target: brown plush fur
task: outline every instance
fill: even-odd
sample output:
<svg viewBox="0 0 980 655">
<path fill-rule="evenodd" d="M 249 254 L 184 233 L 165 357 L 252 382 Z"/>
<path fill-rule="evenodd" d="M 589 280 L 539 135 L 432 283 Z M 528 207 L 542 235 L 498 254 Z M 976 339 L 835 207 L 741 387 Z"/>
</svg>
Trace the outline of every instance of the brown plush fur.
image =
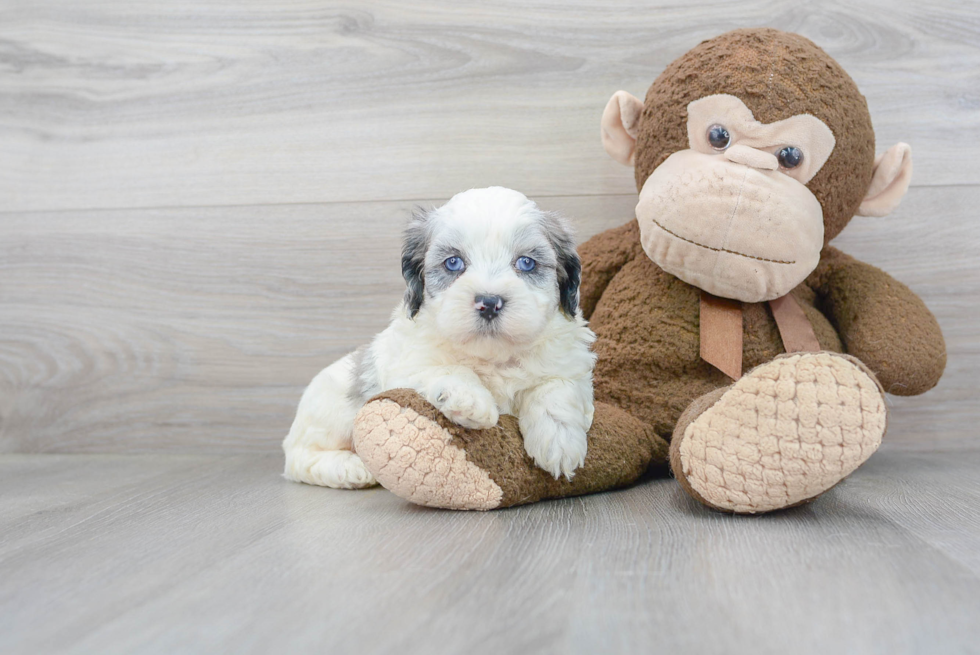
<svg viewBox="0 0 980 655">
<path fill-rule="evenodd" d="M 515 506 L 550 498 L 589 494 L 630 485 L 642 476 L 652 462 L 666 461 L 668 444 L 655 435 L 651 429 L 619 409 L 600 403 L 596 405 L 593 425 L 589 433 L 589 451 L 584 463 L 577 471 L 572 481 L 561 478 L 557 480 L 535 465 L 525 452 L 516 417 L 503 415 L 498 425 L 487 430 L 469 430 L 453 423 L 415 392 L 407 389 L 396 389 L 376 396 L 370 400 L 389 399 L 437 423 L 452 436 L 451 444 L 464 451 L 468 460 L 487 472 L 504 493 L 499 507 Z"/>
<path fill-rule="evenodd" d="M 636 155 L 637 188 L 671 153 L 688 147 L 686 105 L 693 100 L 716 93 L 727 93 L 741 98 L 761 122 L 768 123 L 806 112 L 829 125 L 837 140 L 834 152 L 808 186 L 823 206 L 827 241 L 840 232 L 856 211 L 870 184 L 874 154 L 874 136 L 865 101 L 853 81 L 833 59 L 804 37 L 769 29 L 746 29 L 730 32 L 700 44 L 667 67 L 648 91 L 638 132 Z M 658 434 L 669 440 L 679 416 L 694 399 L 731 381 L 699 356 L 699 290 L 660 269 L 642 251 L 636 221 L 593 237 L 579 249 L 583 264 L 581 306 L 598 338 L 595 349 L 599 356 L 595 377 L 596 399 L 614 404 L 655 427 Z M 807 315 L 823 350 L 853 353 L 869 365 L 889 392 L 904 395 L 923 393 L 936 384 L 945 366 L 945 344 L 935 319 L 915 293 L 880 270 L 857 261 L 831 247 L 826 247 L 816 270 L 792 292 Z M 782 354 L 783 345 L 768 304 L 744 305 L 743 371 Z"/>
<path fill-rule="evenodd" d="M 935 386 L 943 373 L 946 362 L 945 342 L 937 322 L 921 299 L 904 285 L 877 268 L 857 260 L 829 246 L 824 251 L 820 264 L 807 280 L 807 284 L 816 291 L 824 313 L 831 318 L 847 344 L 846 352 L 858 358 L 872 370 L 887 393 L 903 396 L 920 395 Z"/>
<path fill-rule="evenodd" d="M 811 114 L 824 121 L 837 140 L 832 155 L 807 186 L 823 206 L 825 222 L 825 244 L 837 235 L 856 212 L 870 184 L 875 153 L 875 138 L 866 102 L 851 78 L 831 57 L 805 37 L 772 29 L 739 29 L 703 42 L 670 64 L 648 90 L 637 134 L 635 172 L 637 188 L 641 188 L 649 175 L 672 153 L 688 148 L 687 105 L 692 101 L 712 94 L 725 93 L 739 97 L 761 123 L 770 123 L 801 114 Z"/>
<path fill-rule="evenodd" d="M 579 248 L 582 261 L 582 307 L 597 338 L 594 348 L 598 356 L 594 379 L 596 399 L 619 407 L 652 426 L 661 437 L 669 440 L 679 417 L 693 400 L 731 382 L 729 378 L 700 358 L 699 321 L 699 290 L 664 272 L 647 257 L 640 246 L 638 225 L 634 221 L 594 237 Z M 858 261 L 828 246 L 816 270 L 792 292 L 809 319 L 823 351 L 853 353 L 868 365 L 889 392 L 904 395 L 922 393 L 936 384 L 945 366 L 945 346 L 938 324 L 919 298 L 905 286 L 874 267 Z M 743 306 L 743 370 L 768 362 L 784 351 L 778 329 L 767 304 L 757 303 Z"/>
<path fill-rule="evenodd" d="M 582 262 L 581 307 L 597 337 L 595 381 L 596 413 L 585 466 L 577 472 L 573 483 L 554 482 L 525 455 L 516 422 L 504 416 L 499 427 L 479 434 L 454 426 L 414 394 L 397 396 L 419 412 L 426 411 L 454 434 L 454 441 L 505 490 L 504 506 L 550 497 L 587 493 L 620 486 L 638 478 L 648 463 L 663 463 L 668 456 L 664 443 L 670 440 L 680 420 L 690 422 L 714 402 L 731 380 L 700 358 L 699 290 L 662 270 L 643 252 L 636 220 L 591 238 L 579 250 Z M 764 124 L 807 112 L 825 122 L 837 140 L 831 158 L 807 185 L 823 206 L 826 242 L 836 236 L 856 212 L 871 182 L 875 149 L 874 135 L 864 99 L 850 78 L 829 56 L 804 37 L 768 29 L 738 30 L 704 42 L 667 67 L 647 93 L 636 144 L 636 177 L 638 188 L 668 155 L 688 147 L 686 106 L 695 99 L 721 92 L 739 97 Z M 852 354 L 865 364 L 890 394 L 921 394 L 936 384 L 946 364 L 945 344 L 937 322 L 917 296 L 887 274 L 825 245 L 817 268 L 792 293 L 810 321 L 822 350 Z M 743 305 L 743 371 L 770 362 L 785 351 L 768 303 Z"/>
</svg>

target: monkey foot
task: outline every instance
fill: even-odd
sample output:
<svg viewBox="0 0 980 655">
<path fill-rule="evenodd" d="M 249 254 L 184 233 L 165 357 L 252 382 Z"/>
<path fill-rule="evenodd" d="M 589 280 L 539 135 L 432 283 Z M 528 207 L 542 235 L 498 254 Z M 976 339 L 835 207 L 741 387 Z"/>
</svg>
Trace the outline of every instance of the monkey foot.
<svg viewBox="0 0 980 655">
<path fill-rule="evenodd" d="M 467 460 L 465 451 L 453 442 L 453 434 L 431 418 L 420 414 L 410 407 L 404 407 L 391 399 L 379 399 L 368 403 L 360 412 L 355 422 L 355 448 L 369 469 L 376 472 L 382 485 L 400 497 L 421 505 L 458 509 L 487 510 L 500 507 L 504 492 L 483 469 Z"/>
<path fill-rule="evenodd" d="M 882 389 L 872 373 L 854 357 L 827 352 L 784 355 L 749 372 L 736 383 L 695 400 L 678 421 L 670 448 L 671 467 L 684 488 L 696 498 L 714 509 L 737 513 L 755 513 L 781 509 L 809 501 L 835 485 L 868 459 L 880 445 L 886 426 L 886 410 Z"/>
<path fill-rule="evenodd" d="M 487 510 L 524 504 L 544 499 L 592 493 L 633 484 L 652 463 L 665 463 L 668 445 L 639 421 L 611 406 L 597 404 L 592 428 L 589 433 L 589 453 L 572 480 L 554 479 L 526 454 L 516 418 L 502 415 L 497 425 L 485 430 L 469 430 L 453 423 L 412 390 L 397 389 L 376 396 L 363 407 L 355 420 L 354 447 L 368 469 L 382 485 L 400 497 L 420 505 L 450 509 Z"/>
</svg>

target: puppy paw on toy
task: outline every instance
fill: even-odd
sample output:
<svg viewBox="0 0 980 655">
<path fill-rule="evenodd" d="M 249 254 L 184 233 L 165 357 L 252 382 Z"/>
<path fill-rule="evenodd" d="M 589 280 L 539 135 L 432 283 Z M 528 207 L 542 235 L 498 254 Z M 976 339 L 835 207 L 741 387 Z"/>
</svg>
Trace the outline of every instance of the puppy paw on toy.
<svg viewBox="0 0 980 655">
<path fill-rule="evenodd" d="M 494 398 L 473 373 L 467 370 L 468 375 L 449 375 L 439 378 L 428 386 L 426 396 L 432 404 L 454 423 L 470 429 L 484 429 L 495 426 L 500 416 Z"/>
</svg>

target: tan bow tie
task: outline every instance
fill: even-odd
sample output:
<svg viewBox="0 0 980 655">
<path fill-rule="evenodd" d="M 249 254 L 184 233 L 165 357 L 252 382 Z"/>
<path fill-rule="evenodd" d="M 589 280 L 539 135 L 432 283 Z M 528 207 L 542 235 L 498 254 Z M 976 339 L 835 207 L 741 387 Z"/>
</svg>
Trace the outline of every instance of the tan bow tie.
<svg viewBox="0 0 980 655">
<path fill-rule="evenodd" d="M 700 357 L 736 381 L 741 377 L 743 328 L 742 323 L 742 302 L 718 297 L 701 290 L 700 303 Z M 792 295 L 788 294 L 768 302 L 777 326 L 786 352 L 815 352 L 821 349 L 810 322 L 803 310 Z"/>
</svg>

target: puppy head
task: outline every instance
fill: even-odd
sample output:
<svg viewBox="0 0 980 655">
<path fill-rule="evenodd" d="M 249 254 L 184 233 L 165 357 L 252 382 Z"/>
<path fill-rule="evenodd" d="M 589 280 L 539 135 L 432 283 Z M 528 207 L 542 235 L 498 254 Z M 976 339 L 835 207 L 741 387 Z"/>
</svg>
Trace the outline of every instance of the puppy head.
<svg viewBox="0 0 980 655">
<path fill-rule="evenodd" d="M 500 187 L 471 190 L 458 194 L 442 207 L 427 212 L 417 211 L 406 232 L 401 266 L 407 283 L 405 304 L 410 317 L 428 319 L 442 335 L 457 343 L 503 339 L 515 345 L 531 342 L 558 311 L 570 318 L 576 315 L 581 267 L 569 228 L 563 219 L 540 210 L 534 203 L 518 192 Z"/>
</svg>

